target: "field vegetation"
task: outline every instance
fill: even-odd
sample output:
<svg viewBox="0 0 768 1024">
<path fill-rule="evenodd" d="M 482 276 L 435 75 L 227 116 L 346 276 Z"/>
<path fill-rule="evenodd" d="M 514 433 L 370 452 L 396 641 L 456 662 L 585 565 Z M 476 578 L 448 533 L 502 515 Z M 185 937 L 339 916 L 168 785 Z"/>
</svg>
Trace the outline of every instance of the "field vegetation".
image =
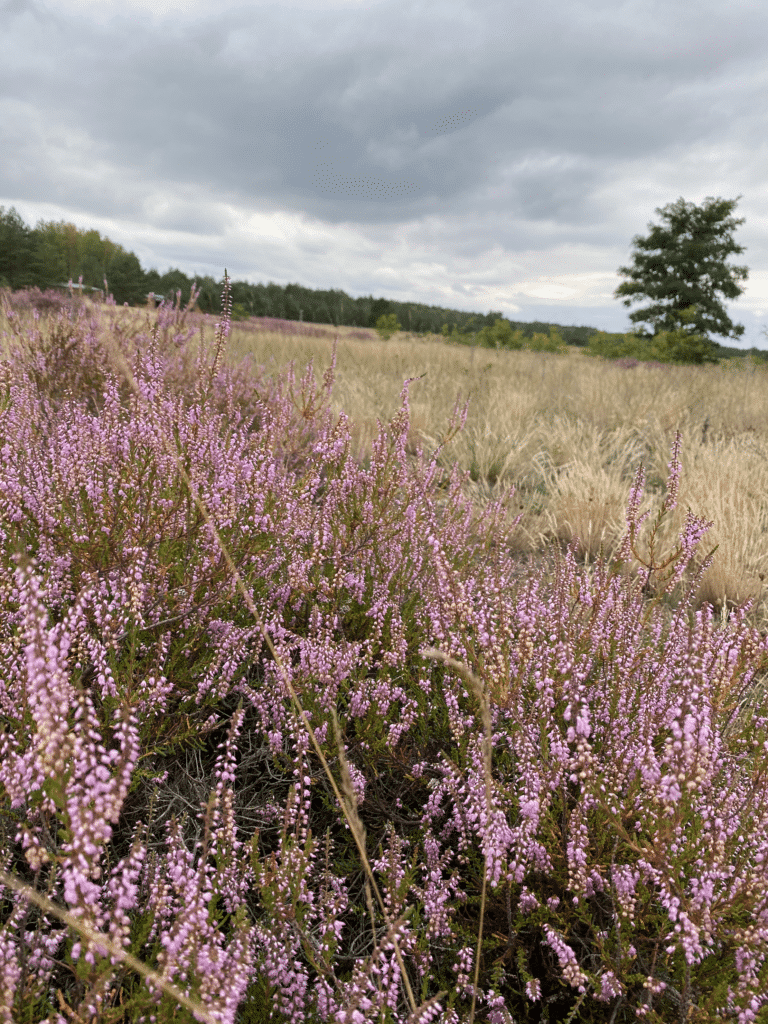
<svg viewBox="0 0 768 1024">
<path fill-rule="evenodd" d="M 372 440 L 398 410 L 403 382 L 411 377 L 409 450 L 420 443 L 428 453 L 438 447 L 458 397 L 469 402 L 465 425 L 438 458 L 439 465 L 469 474 L 462 488 L 479 510 L 513 486 L 518 509 L 526 512 L 510 543 L 525 560 L 577 541 L 576 559 L 590 567 L 603 547 L 606 557 L 615 555 L 624 532 L 627 492 L 640 461 L 647 470 L 645 511 L 664 493 L 670 447 L 676 430 L 682 431 L 682 475 L 679 507 L 660 525 L 657 542 L 672 550 L 689 506 L 712 523 L 706 537 L 709 547 L 718 546 L 717 557 L 703 578 L 693 606 L 709 603 L 719 613 L 753 599 L 752 621 L 767 631 L 768 508 L 768 365 L 758 358 L 724 359 L 716 366 L 680 366 L 628 359 L 600 359 L 578 346 L 563 346 L 564 353 L 471 347 L 464 338 L 452 345 L 439 335 L 420 337 L 400 330 L 384 342 L 375 330 L 280 321 L 278 331 L 267 318 L 233 321 L 224 360 L 234 368 L 249 363 L 275 376 L 291 363 L 302 369 L 311 363 L 318 386 L 335 350 L 334 388 L 329 402 L 334 414 L 348 415 L 356 459 L 370 457 Z M 216 316 L 195 314 L 188 319 L 197 327 L 189 348 L 197 356 L 202 328 L 203 345 L 212 348 Z M 134 331 L 144 330 L 157 314 L 128 308 L 118 311 Z"/>
<path fill-rule="evenodd" d="M 0 1021 L 209 1021 L 560 1022 L 768 1021 L 768 606 L 768 437 L 765 369 L 753 360 L 693 366 L 605 359 L 566 345 L 561 351 L 503 350 L 357 329 L 230 319 L 227 295 L 220 318 L 166 305 L 153 312 L 84 301 L 52 314 L 5 312 L 0 411 L 0 902 Z"/>
</svg>

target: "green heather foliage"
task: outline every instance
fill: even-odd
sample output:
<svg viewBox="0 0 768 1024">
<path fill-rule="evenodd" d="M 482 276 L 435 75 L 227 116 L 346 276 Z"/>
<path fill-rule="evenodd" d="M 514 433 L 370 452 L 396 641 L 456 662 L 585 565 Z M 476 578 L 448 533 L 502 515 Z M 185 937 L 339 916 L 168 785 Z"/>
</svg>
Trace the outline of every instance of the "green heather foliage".
<svg viewBox="0 0 768 1024">
<path fill-rule="evenodd" d="M 227 291 L 215 351 L 190 358 L 186 310 L 161 306 L 155 328 L 129 336 L 118 319 L 104 348 L 97 313 L 63 311 L 25 327 L 7 310 L 16 340 L 0 380 L 0 865 L 0 1021 L 136 1021 L 195 1020 L 179 999 L 199 1001 L 218 1022 L 562 1022 L 766 1022 L 768 1016 L 768 712 L 752 683 L 768 660 L 768 646 L 739 611 L 722 627 L 689 605 L 710 551 L 667 621 L 659 602 L 679 585 L 709 525 L 689 511 L 678 548 L 654 559 L 652 539 L 678 494 L 680 435 L 672 448 L 666 497 L 648 538 L 638 511 L 645 478 L 640 466 L 626 502 L 627 533 L 617 560 L 584 574 L 570 549 L 558 559 L 555 579 L 534 570 L 522 584 L 513 582 L 511 494 L 477 512 L 462 492 L 463 477 L 408 447 L 409 383 L 362 465 L 353 458 L 348 419 L 329 412 L 333 364 L 318 387 L 310 366 L 302 377 L 230 370 L 220 361 L 231 323 Z M 10 887 L 15 878 L 55 904 L 53 911 Z M 114 952 L 121 947 L 157 974 L 149 980 Z M 443 443 L 462 428 L 467 409 L 458 402 Z M 646 565 L 637 578 L 624 570 L 632 552 Z M 65 928 L 54 908 L 74 914 Z M 651 579 L 658 597 L 643 603 Z"/>
</svg>

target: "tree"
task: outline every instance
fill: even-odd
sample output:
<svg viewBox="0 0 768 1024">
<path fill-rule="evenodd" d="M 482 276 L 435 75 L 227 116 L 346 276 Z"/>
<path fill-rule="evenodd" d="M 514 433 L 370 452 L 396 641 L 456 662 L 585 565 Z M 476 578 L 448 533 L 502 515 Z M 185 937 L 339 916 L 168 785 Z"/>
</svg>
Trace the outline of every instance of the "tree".
<svg viewBox="0 0 768 1024">
<path fill-rule="evenodd" d="M 379 298 L 371 302 L 369 317 L 369 322 L 368 326 L 375 326 L 380 317 L 390 314 L 391 308 L 391 302 L 383 298 Z"/>
<path fill-rule="evenodd" d="M 181 271 L 175 268 L 171 268 L 165 274 L 160 277 L 158 293 L 164 295 L 164 301 L 174 306 L 177 302 L 177 292 L 181 291 L 181 297 L 180 302 L 183 307 L 189 300 L 191 292 L 191 280 Z"/>
<path fill-rule="evenodd" d="M 103 287 L 103 279 L 107 274 L 107 269 L 112 263 L 118 254 L 125 251 L 107 239 L 102 239 L 99 232 L 95 230 L 78 233 L 77 241 L 76 258 L 76 267 L 69 272 L 75 281 L 81 272 L 85 282 L 96 287 Z"/>
<path fill-rule="evenodd" d="M 128 253 L 123 251 L 116 254 L 111 261 L 107 271 L 107 278 L 109 290 L 112 294 L 117 305 L 123 305 L 126 301 L 130 306 L 144 305 L 146 292 L 145 276 L 137 256 L 133 252 Z"/>
<path fill-rule="evenodd" d="M 201 311 L 207 313 L 217 313 L 221 311 L 221 295 L 223 286 L 219 284 L 209 274 L 195 280 L 198 290 L 197 308 Z M 253 300 L 251 286 L 242 282 L 236 298 L 235 289 L 233 285 L 233 303 L 238 303 L 249 311 L 247 315 L 252 315 Z"/>
<path fill-rule="evenodd" d="M 40 221 L 32 232 L 33 246 L 32 264 L 36 285 L 44 289 L 56 284 L 63 283 L 67 275 L 67 264 L 62 233 L 58 230 L 58 226 L 52 222 L 47 223 Z"/>
<path fill-rule="evenodd" d="M 146 293 L 154 292 L 156 294 L 162 294 L 160 283 L 162 279 L 156 268 L 153 268 L 148 271 L 146 271 L 144 276 L 145 288 Z"/>
<path fill-rule="evenodd" d="M 631 268 L 619 267 L 618 274 L 630 278 L 616 289 L 614 297 L 628 296 L 623 305 L 628 306 L 641 295 L 654 300 L 651 305 L 634 311 L 629 317 L 634 323 L 650 323 L 654 332 L 639 331 L 638 336 L 646 338 L 665 332 L 690 334 L 698 345 L 702 337 L 711 346 L 708 333 L 737 337 L 744 333 L 743 325 L 734 326 L 716 295 L 717 291 L 729 299 L 737 298 L 743 291 L 735 282 L 748 278 L 748 267 L 731 267 L 724 262 L 731 253 L 740 254 L 746 250 L 733 242 L 732 230 L 745 219 L 734 220 L 730 215 L 741 197 L 734 200 L 707 197 L 701 207 L 687 203 L 681 198 L 675 203 L 655 210 L 668 223 L 665 227 L 649 224 L 650 233 L 646 238 L 635 236 L 632 243 L 636 248 Z M 686 313 L 694 307 L 693 315 Z"/>
<path fill-rule="evenodd" d="M 8 288 L 20 289 L 36 283 L 32 264 L 33 250 L 32 230 L 26 225 L 14 207 L 7 211 L 0 205 L 0 276 L 8 282 Z"/>
</svg>

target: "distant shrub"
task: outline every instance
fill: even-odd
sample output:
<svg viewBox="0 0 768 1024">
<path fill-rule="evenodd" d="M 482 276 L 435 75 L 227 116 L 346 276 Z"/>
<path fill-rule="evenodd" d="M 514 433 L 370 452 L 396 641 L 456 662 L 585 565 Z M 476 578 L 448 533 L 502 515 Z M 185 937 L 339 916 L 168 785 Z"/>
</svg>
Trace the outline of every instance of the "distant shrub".
<svg viewBox="0 0 768 1024">
<path fill-rule="evenodd" d="M 478 331 L 475 337 L 475 343 L 483 347 L 511 350 L 524 350 L 540 352 L 567 352 L 567 345 L 558 327 L 552 327 L 548 333 L 536 332 L 527 337 L 520 328 L 513 330 L 509 321 L 499 317 L 492 327 L 485 326 Z M 456 327 L 450 339 L 455 340 L 457 336 Z M 443 331 L 446 335 L 446 324 Z"/>
<path fill-rule="evenodd" d="M 504 319 L 497 319 L 492 327 L 484 327 L 478 332 L 476 340 L 478 345 L 491 348 L 501 348 L 519 350 L 523 348 L 523 335 L 520 329 L 513 331 L 510 322 Z"/>
<path fill-rule="evenodd" d="M 376 322 L 376 330 L 383 340 L 388 340 L 395 333 L 401 330 L 401 326 L 398 322 L 395 314 L 388 314 L 380 316 Z"/>
<path fill-rule="evenodd" d="M 560 331 L 556 326 L 550 328 L 549 334 L 539 333 L 534 333 L 530 339 L 526 339 L 524 347 L 532 351 L 560 353 L 567 351 L 567 345 Z"/>
<path fill-rule="evenodd" d="M 712 363 L 717 364 L 719 360 L 716 354 L 716 346 L 705 337 L 681 326 L 673 331 L 661 331 L 650 337 L 646 337 L 631 333 L 624 334 L 603 332 L 596 332 L 588 340 L 587 354 L 599 356 L 605 359 L 632 358 L 643 362 L 654 360 L 664 364 L 674 363 L 679 365 Z M 692 312 L 683 310 L 682 321 L 690 322 Z"/>
<path fill-rule="evenodd" d="M 239 321 L 249 319 L 250 314 L 243 304 L 237 302 L 233 304 L 233 306 L 230 319 Z"/>
</svg>

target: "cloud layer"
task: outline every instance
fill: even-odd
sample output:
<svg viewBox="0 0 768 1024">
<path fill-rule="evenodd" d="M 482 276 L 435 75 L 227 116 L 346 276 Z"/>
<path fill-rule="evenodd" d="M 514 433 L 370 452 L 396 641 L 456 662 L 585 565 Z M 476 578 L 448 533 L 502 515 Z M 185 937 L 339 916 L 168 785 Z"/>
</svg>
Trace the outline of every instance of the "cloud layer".
<svg viewBox="0 0 768 1024">
<path fill-rule="evenodd" d="M 742 197 L 733 216 L 747 218 L 734 237 L 747 251 L 730 262 L 751 268 L 743 296 L 725 305 L 733 321 L 747 327 L 740 345 L 768 346 L 768 197 L 765 186 L 768 7 L 741 0 L 696 3 L 640 0 L 558 0 L 538 8 L 511 0 L 401 2 L 282 0 L 278 3 L 134 2 L 3 0 L 0 4 L 0 205 L 14 206 L 28 223 L 64 219 L 107 235 L 136 253 L 144 266 L 222 276 L 224 265 L 236 280 L 290 282 L 482 312 L 497 308 L 513 319 L 588 324 L 608 330 L 629 329 L 628 309 L 611 296 L 630 258 L 632 237 L 660 220 L 654 210 L 680 198 L 700 204 L 707 196 Z"/>
</svg>

